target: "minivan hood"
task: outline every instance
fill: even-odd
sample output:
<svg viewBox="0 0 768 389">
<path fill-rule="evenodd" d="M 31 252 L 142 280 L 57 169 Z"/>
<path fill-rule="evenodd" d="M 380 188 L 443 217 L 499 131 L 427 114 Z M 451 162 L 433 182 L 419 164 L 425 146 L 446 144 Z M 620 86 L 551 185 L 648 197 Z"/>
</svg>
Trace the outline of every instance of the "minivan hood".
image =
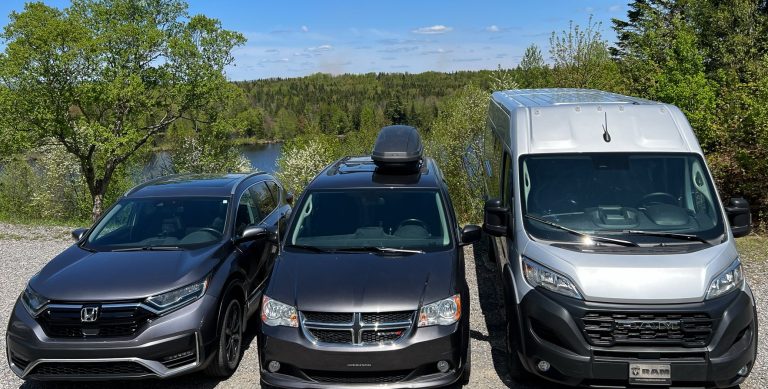
<svg viewBox="0 0 768 389">
<path fill-rule="evenodd" d="M 211 259 L 219 245 L 191 251 L 151 251 L 129 252 L 89 252 L 74 244 L 52 260 L 34 277 L 30 281 L 30 285 L 35 291 L 49 299 L 61 302 L 138 300 L 192 283 L 201 279 L 213 269 L 217 261 Z"/>
<path fill-rule="evenodd" d="M 416 310 L 421 302 L 429 303 L 452 296 L 454 288 L 453 283 L 456 255 L 449 251 L 399 256 L 379 255 L 368 253 L 331 253 L 327 254 L 284 252 L 280 256 L 273 272 L 267 295 L 276 300 L 296 306 L 300 311 L 339 312 L 378 312 Z"/>
<path fill-rule="evenodd" d="M 575 282 L 586 300 L 600 302 L 649 303 L 679 303 L 703 301 L 707 290 L 713 278 L 726 269 L 738 256 L 732 239 L 723 243 L 704 249 L 688 253 L 660 254 L 630 254 L 578 252 L 530 241 L 523 251 L 523 255 L 565 275 Z"/>
</svg>

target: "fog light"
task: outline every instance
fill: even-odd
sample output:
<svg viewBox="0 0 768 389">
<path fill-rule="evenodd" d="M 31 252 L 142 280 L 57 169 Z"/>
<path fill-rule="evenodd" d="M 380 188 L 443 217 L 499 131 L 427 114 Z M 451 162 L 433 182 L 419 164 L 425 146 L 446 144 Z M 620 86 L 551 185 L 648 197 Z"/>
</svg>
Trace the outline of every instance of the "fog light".
<svg viewBox="0 0 768 389">
<path fill-rule="evenodd" d="M 744 365 L 742 368 L 741 367 L 737 373 L 740 376 L 747 376 L 748 372 L 749 374 L 749 369 L 748 365 Z"/>
<path fill-rule="evenodd" d="M 443 360 L 442 360 L 437 363 L 437 368 L 440 372 L 444 373 L 448 371 L 450 367 L 449 363 L 447 361 Z"/>
<path fill-rule="evenodd" d="M 543 360 L 541 361 L 539 361 L 537 365 L 538 370 L 542 372 L 546 372 L 550 370 L 551 366 L 552 365 L 548 362 Z"/>
<path fill-rule="evenodd" d="M 273 373 L 278 371 L 280 369 L 281 365 L 278 361 L 270 361 L 268 365 L 268 370 Z"/>
</svg>

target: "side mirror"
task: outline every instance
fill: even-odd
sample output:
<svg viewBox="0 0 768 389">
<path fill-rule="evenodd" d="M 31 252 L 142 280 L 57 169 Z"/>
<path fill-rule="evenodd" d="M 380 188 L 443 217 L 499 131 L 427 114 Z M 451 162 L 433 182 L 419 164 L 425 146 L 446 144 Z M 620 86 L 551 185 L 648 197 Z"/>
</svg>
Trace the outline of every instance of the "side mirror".
<svg viewBox="0 0 768 389">
<path fill-rule="evenodd" d="M 726 214 L 728 218 L 732 233 L 734 237 L 742 237 L 747 235 L 751 232 L 752 222 L 749 204 L 745 198 L 731 198 L 728 204 L 725 208 Z"/>
<path fill-rule="evenodd" d="M 482 231 L 479 226 L 470 224 L 465 226 L 464 227 L 461 232 L 461 241 L 460 245 L 464 246 L 465 245 L 470 245 L 479 242 L 481 238 Z"/>
<path fill-rule="evenodd" d="M 291 192 L 287 192 L 286 195 L 285 200 L 289 205 L 293 205 L 294 199 L 294 194 Z"/>
<path fill-rule="evenodd" d="M 509 208 L 504 206 L 503 205 L 500 199 L 490 199 L 486 201 L 484 211 L 484 219 L 483 230 L 490 235 L 495 236 L 506 236 L 508 229 L 508 218 Z"/>
<path fill-rule="evenodd" d="M 235 243 L 239 244 L 240 243 L 266 238 L 271 234 L 265 227 L 250 226 L 245 228 L 245 229 L 240 237 L 236 238 Z"/>
<path fill-rule="evenodd" d="M 88 228 L 78 228 L 76 229 L 71 231 L 71 236 L 75 241 L 79 242 L 83 237 L 88 230 Z"/>
</svg>

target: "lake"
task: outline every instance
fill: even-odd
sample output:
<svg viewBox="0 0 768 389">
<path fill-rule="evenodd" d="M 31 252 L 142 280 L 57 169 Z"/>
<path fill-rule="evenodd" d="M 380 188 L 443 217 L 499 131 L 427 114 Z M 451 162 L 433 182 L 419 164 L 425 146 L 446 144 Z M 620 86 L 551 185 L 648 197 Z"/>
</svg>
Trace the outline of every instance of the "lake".
<svg viewBox="0 0 768 389">
<path fill-rule="evenodd" d="M 241 154 L 249 160 L 253 168 L 258 170 L 267 172 L 271 174 L 277 170 L 277 160 L 281 154 L 283 143 L 269 143 L 267 144 L 259 144 L 239 146 Z M 162 151 L 155 154 L 154 158 L 143 168 L 143 177 L 154 177 L 168 173 L 166 169 L 170 164 L 170 155 L 166 152 Z"/>
</svg>

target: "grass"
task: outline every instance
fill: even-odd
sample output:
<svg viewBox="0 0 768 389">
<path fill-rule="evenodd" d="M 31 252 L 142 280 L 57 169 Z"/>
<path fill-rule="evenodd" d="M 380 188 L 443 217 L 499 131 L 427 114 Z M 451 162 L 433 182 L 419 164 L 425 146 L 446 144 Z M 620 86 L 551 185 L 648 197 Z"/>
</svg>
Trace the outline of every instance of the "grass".
<svg viewBox="0 0 768 389">
<path fill-rule="evenodd" d="M 768 236 L 752 234 L 746 237 L 736 239 L 736 243 L 740 256 L 744 262 L 751 263 L 761 263 L 768 260 Z"/>
</svg>

